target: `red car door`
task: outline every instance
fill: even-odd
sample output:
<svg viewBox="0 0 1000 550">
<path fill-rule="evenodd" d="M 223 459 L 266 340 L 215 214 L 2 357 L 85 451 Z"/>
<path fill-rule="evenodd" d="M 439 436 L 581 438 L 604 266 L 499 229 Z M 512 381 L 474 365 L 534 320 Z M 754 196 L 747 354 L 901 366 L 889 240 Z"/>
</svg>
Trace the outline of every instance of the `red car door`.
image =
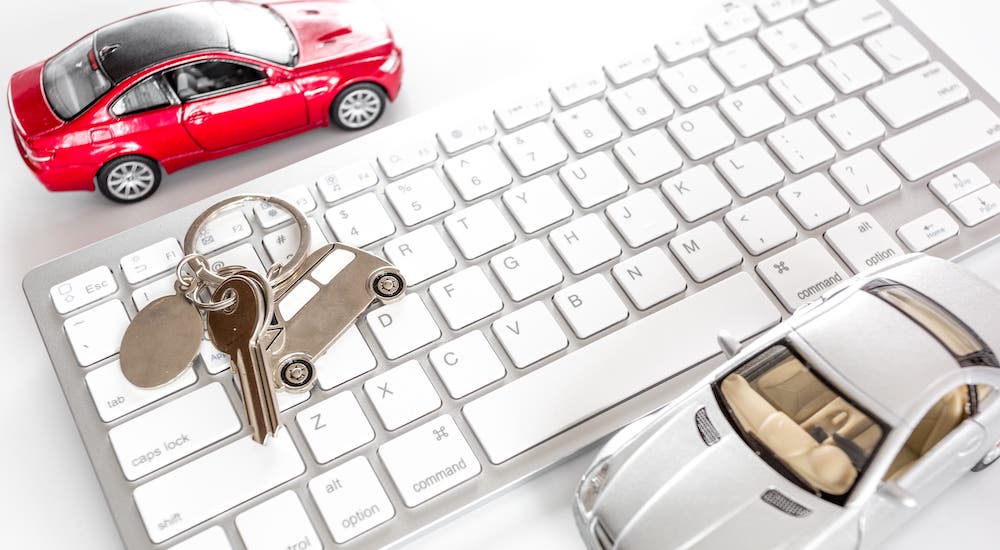
<svg viewBox="0 0 1000 550">
<path fill-rule="evenodd" d="M 184 104 L 182 118 L 185 129 L 200 146 L 207 150 L 219 150 L 238 146 L 298 129 L 307 125 L 308 121 L 306 102 L 300 90 L 292 81 L 271 80 L 260 68 L 245 63 L 223 60 L 210 60 L 183 66 L 168 72 L 166 78 Z"/>
</svg>

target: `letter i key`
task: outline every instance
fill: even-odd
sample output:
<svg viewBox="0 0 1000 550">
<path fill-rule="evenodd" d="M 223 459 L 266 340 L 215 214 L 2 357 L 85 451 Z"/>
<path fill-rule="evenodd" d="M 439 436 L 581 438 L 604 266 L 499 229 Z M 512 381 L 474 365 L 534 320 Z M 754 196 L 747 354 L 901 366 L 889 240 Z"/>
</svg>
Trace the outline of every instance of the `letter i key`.
<svg viewBox="0 0 1000 550">
<path fill-rule="evenodd" d="M 226 292 L 235 293 L 235 304 L 229 308 L 208 312 L 207 319 L 209 336 L 219 350 L 230 355 L 233 370 L 238 382 L 254 440 L 262 444 L 267 436 L 275 433 L 279 425 L 278 412 L 275 393 L 270 373 L 262 358 L 258 339 L 267 320 L 272 317 L 273 298 L 270 287 L 255 272 L 244 270 L 231 275 L 214 291 L 214 298 L 220 301 Z"/>
</svg>

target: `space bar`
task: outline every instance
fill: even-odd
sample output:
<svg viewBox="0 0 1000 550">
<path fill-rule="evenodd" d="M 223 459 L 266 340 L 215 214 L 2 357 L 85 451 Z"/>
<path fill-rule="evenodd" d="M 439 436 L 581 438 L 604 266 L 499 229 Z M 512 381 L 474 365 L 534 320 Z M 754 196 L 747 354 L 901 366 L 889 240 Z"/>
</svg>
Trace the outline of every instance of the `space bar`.
<svg viewBox="0 0 1000 550">
<path fill-rule="evenodd" d="M 719 331 L 724 328 L 742 341 L 779 322 L 781 314 L 748 274 L 740 273 L 600 339 L 467 404 L 462 411 L 492 463 L 499 464 L 549 439 L 641 391 L 717 354 L 719 350 L 716 338 Z M 594 434 L 595 440 L 604 434 Z"/>
</svg>

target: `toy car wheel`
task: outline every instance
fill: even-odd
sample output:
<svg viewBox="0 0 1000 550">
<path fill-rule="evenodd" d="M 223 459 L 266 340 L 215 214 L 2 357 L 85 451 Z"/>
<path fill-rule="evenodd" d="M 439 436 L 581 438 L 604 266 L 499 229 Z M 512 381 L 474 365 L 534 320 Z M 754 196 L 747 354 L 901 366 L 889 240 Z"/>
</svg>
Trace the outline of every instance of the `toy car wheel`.
<svg viewBox="0 0 1000 550">
<path fill-rule="evenodd" d="M 106 164 L 97 174 L 96 183 L 101 193 L 112 201 L 123 203 L 131 203 L 140 201 L 152 195 L 157 189 L 161 180 L 161 173 L 157 163 L 145 157 L 132 155 L 118 158 Z"/>
<path fill-rule="evenodd" d="M 384 111 L 387 100 L 386 94 L 380 86 L 370 83 L 360 83 L 350 86 L 338 94 L 331 107 L 330 119 L 339 127 L 349 130 L 357 130 L 367 128 L 376 122 Z"/>
<path fill-rule="evenodd" d="M 979 461 L 972 469 L 973 472 L 978 472 L 985 469 L 1000 459 L 1000 444 L 998 444 Z"/>
<path fill-rule="evenodd" d="M 377 274 L 372 280 L 372 290 L 381 301 L 391 301 L 400 296 L 405 288 L 405 282 L 400 274 L 389 271 Z"/>
</svg>

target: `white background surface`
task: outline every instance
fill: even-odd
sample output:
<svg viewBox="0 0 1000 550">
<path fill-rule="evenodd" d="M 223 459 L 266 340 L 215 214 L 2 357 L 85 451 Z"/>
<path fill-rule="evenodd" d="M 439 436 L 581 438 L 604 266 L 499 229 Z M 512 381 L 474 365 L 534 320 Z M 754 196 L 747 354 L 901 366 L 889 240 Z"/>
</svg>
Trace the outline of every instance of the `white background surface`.
<svg viewBox="0 0 1000 550">
<path fill-rule="evenodd" d="M 35 549 L 114 550 L 122 546 L 22 294 L 21 278 L 35 265 L 350 139 L 351 134 L 323 129 L 169 176 L 153 200 L 125 208 L 88 193 L 49 194 L 35 181 L 18 156 L 10 134 L 7 109 L 0 109 L 0 240 L 4 258 L 0 268 L 0 340 L 7 355 L 0 386 L 0 549 Z M 464 0 L 379 0 L 380 5 L 406 55 L 402 96 L 389 110 L 381 126 L 522 73 L 550 71 L 555 76 L 568 60 L 593 60 L 595 66 L 616 51 L 629 50 L 629 45 L 645 47 L 666 36 L 670 27 L 696 18 L 709 2 L 670 0 L 587 2 L 579 0 L 503 0 L 487 3 Z M 589 463 L 589 454 L 569 462 L 417 540 L 412 549 L 474 548 L 484 550 L 515 548 L 582 549 L 568 507 L 576 481 Z M 0 9 L 0 78 L 5 83 L 13 71 L 45 58 L 100 25 L 171 0 L 43 0 L 32 2 L 7 0 Z M 993 95 L 1000 93 L 998 65 L 1000 6 L 995 0 L 900 0 L 902 8 Z M 973 543 L 980 547 L 996 547 L 996 495 L 1000 493 L 1000 469 L 969 478 L 922 513 L 883 548 L 889 550 L 941 548 Z"/>
</svg>

